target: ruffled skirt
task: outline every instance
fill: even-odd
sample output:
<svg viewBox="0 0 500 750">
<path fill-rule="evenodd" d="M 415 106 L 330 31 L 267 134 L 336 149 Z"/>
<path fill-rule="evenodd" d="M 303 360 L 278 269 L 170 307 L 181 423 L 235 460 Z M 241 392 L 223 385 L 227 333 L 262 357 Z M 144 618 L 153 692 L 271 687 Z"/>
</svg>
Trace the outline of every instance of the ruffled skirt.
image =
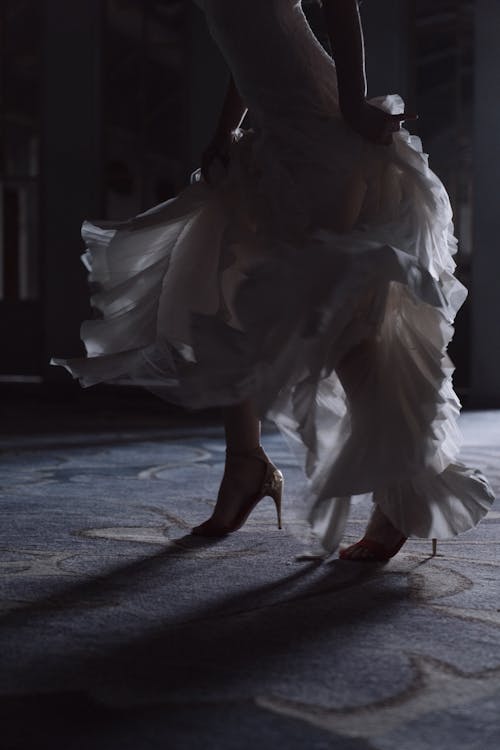
<svg viewBox="0 0 500 750">
<path fill-rule="evenodd" d="M 465 298 L 465 289 L 453 275 L 456 246 L 448 197 L 441 183 L 429 168 L 418 139 L 401 130 L 389 148 L 365 143 L 339 121 L 337 135 L 332 144 L 330 127 L 325 169 L 295 157 L 304 146 L 300 129 L 291 134 L 247 131 L 235 142 L 229 168 L 207 185 L 198 176 L 179 196 L 123 223 L 84 223 L 82 233 L 87 249 L 83 259 L 88 269 L 96 318 L 83 323 L 81 330 L 87 358 L 52 361 L 65 366 L 84 386 L 117 381 L 144 385 L 168 401 L 192 409 L 228 405 L 252 398 L 260 416 L 272 419 L 300 452 L 309 481 L 309 493 L 299 511 L 329 552 L 340 542 L 352 497 L 372 493 L 386 516 L 407 536 L 447 538 L 475 526 L 492 505 L 493 496 L 483 476 L 457 462 L 461 439 L 457 424 L 460 405 L 452 387 L 452 365 L 446 354 L 455 315 Z M 384 109 L 400 111 L 401 100 L 396 96 L 379 102 Z M 321 131 L 314 143 L 321 152 Z"/>
</svg>

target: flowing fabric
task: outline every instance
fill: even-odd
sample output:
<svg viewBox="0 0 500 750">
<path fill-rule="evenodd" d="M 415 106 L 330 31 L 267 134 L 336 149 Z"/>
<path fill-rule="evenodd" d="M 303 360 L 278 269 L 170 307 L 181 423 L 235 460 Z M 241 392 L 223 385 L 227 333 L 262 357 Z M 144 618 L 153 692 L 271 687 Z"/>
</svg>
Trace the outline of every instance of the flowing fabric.
<svg viewBox="0 0 500 750">
<path fill-rule="evenodd" d="M 407 536 L 447 538 L 475 526 L 491 506 L 493 496 L 482 474 L 457 462 L 461 439 L 457 424 L 460 405 L 452 387 L 452 365 L 446 354 L 455 315 L 467 293 L 454 275 L 456 244 L 448 195 L 429 165 L 418 138 L 401 129 L 388 147 L 369 143 L 347 126 L 339 112 L 335 65 L 313 36 L 298 0 L 200 0 L 212 35 L 222 51 L 251 114 L 252 129 L 236 132 L 229 165 L 206 184 L 198 171 L 181 195 L 123 223 L 85 222 L 82 229 L 96 318 L 81 325 L 88 358 L 53 361 L 64 366 L 85 386 L 118 380 L 145 385 L 169 401 L 192 409 L 234 404 L 252 397 L 261 416 L 271 418 L 302 454 L 310 492 L 299 512 L 329 552 L 340 543 L 352 496 L 371 493 L 390 521 Z M 401 98 L 395 94 L 371 102 L 391 113 L 404 111 Z M 341 364 L 351 358 L 353 375 L 340 381 Z"/>
</svg>

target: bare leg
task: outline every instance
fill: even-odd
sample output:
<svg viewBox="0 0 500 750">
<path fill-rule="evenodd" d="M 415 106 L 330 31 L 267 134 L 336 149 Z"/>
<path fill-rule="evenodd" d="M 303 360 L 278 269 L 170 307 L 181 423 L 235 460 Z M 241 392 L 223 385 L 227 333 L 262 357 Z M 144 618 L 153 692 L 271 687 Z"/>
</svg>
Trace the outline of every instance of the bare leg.
<svg viewBox="0 0 500 750">
<path fill-rule="evenodd" d="M 377 341 L 367 338 L 351 350 L 343 359 L 337 368 L 337 372 L 353 411 L 359 410 L 359 399 L 363 397 L 363 381 L 370 368 L 375 366 L 377 353 Z M 365 532 L 365 538 L 382 546 L 388 553 L 397 546 L 403 537 L 402 533 L 389 521 L 376 504 L 376 498 L 374 497 L 375 506 Z M 371 560 L 376 559 L 376 555 L 371 550 L 364 547 L 359 542 L 343 551 L 342 558 L 353 560 Z M 360 418 L 358 413 L 355 418 Z"/>
<path fill-rule="evenodd" d="M 228 407 L 224 410 L 224 424 L 227 450 L 225 468 L 214 511 L 210 519 L 200 526 L 205 527 L 226 527 L 231 526 L 238 514 L 243 503 L 247 503 L 249 498 L 256 494 L 261 486 L 266 472 L 265 454 L 260 447 L 260 421 L 256 416 L 252 401 L 246 401 L 234 406 Z M 194 533 L 204 530 L 197 526 Z"/>
<path fill-rule="evenodd" d="M 224 426 L 227 450 L 239 453 L 246 453 L 254 451 L 260 444 L 261 431 L 260 426 L 260 422 L 256 416 L 252 402 L 249 400 L 239 404 L 224 408 Z"/>
</svg>

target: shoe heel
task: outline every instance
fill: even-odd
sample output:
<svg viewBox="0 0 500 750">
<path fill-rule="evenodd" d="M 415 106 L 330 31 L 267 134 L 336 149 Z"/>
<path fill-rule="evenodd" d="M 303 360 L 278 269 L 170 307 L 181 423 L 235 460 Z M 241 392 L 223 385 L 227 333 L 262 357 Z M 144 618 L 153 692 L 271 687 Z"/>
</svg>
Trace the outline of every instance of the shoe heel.
<svg viewBox="0 0 500 750">
<path fill-rule="evenodd" d="M 282 506 L 282 491 L 280 491 L 272 496 L 275 503 L 276 508 L 277 516 L 278 529 L 282 530 L 282 514 L 281 510 Z"/>
<path fill-rule="evenodd" d="M 281 511 L 284 480 L 283 475 L 269 460 L 260 445 L 255 451 L 241 453 L 226 449 L 226 458 L 253 458 L 258 459 L 265 464 L 266 468 L 264 477 L 260 488 L 257 494 L 249 497 L 241 503 L 239 511 L 231 523 L 224 525 L 213 522 L 212 517 L 192 530 L 193 535 L 212 537 L 221 537 L 240 529 L 259 501 L 268 496 L 273 499 L 276 507 L 278 524 L 278 528 L 282 529 L 282 516 Z"/>
<path fill-rule="evenodd" d="M 278 528 L 282 530 L 282 501 L 284 481 L 283 475 L 278 469 L 274 469 L 268 482 L 267 493 L 274 501 L 276 509 Z"/>
<path fill-rule="evenodd" d="M 432 557 L 436 556 L 437 554 L 437 540 L 438 539 L 434 538 L 432 540 Z"/>
</svg>

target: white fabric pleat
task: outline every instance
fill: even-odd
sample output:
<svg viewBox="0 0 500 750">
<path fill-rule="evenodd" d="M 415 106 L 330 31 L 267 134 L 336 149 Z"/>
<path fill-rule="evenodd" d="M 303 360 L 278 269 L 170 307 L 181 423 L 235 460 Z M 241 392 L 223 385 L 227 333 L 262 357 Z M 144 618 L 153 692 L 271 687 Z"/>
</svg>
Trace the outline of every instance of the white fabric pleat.
<svg viewBox="0 0 500 750">
<path fill-rule="evenodd" d="M 402 129 L 389 147 L 370 144 L 348 128 L 338 112 L 334 64 L 314 40 L 298 3 L 290 0 L 205 1 L 204 6 L 213 35 L 226 56 L 253 116 L 254 129 L 238 132 L 228 168 L 209 186 L 198 175 L 178 197 L 130 220 L 114 224 L 85 222 L 82 229 L 96 318 L 81 325 L 88 358 L 53 361 L 66 367 L 84 386 L 117 380 L 143 384 L 169 401 L 192 409 L 232 404 L 253 397 L 261 416 L 269 416 L 300 451 L 311 488 L 298 514 L 307 520 L 327 551 L 335 548 L 341 539 L 352 496 L 371 493 L 394 524 L 408 536 L 447 538 L 474 526 L 487 511 L 494 499 L 484 477 L 457 462 L 461 439 L 457 425 L 460 405 L 452 387 L 452 365 L 446 354 L 455 315 L 467 293 L 453 274 L 456 248 L 449 200 L 443 185 L 429 167 L 419 140 Z M 357 350 L 356 375 L 346 394 L 337 374 L 340 361 Z M 405 108 L 399 96 L 376 99 L 373 104 L 394 113 Z M 259 34 L 259 54 L 249 66 L 246 47 Z M 362 185 L 362 204 L 345 224 Z"/>
</svg>

